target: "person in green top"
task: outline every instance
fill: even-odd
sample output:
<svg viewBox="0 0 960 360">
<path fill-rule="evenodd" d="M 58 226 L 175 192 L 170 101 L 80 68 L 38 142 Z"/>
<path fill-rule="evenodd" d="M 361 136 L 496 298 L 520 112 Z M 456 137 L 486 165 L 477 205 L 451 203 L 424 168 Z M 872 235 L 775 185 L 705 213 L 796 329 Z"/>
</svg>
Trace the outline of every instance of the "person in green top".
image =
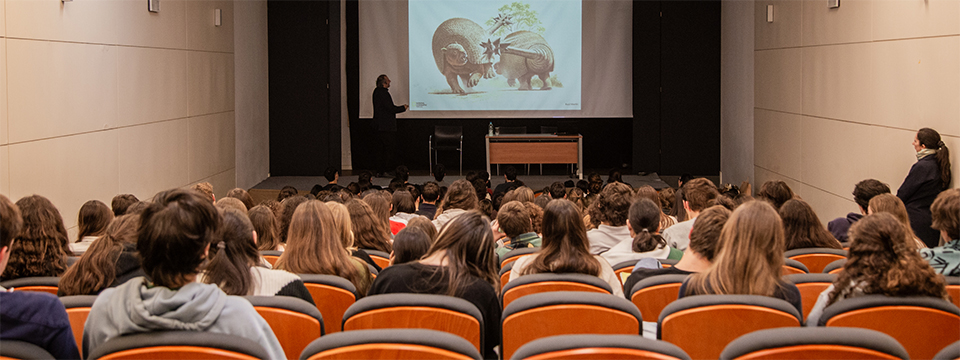
<svg viewBox="0 0 960 360">
<path fill-rule="evenodd" d="M 524 205 L 518 201 L 511 201 L 502 205 L 497 214 L 497 221 L 501 232 L 507 236 L 502 241 L 502 245 L 498 246 L 497 251 L 498 256 L 502 256 L 512 250 L 520 248 L 537 247 L 541 247 L 541 238 L 534 232 L 530 213 Z"/>
</svg>

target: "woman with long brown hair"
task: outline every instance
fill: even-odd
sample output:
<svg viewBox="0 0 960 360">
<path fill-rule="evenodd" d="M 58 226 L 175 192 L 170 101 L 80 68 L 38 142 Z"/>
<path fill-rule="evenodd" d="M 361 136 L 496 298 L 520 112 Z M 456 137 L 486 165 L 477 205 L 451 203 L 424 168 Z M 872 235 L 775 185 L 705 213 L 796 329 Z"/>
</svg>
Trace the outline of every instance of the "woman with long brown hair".
<svg viewBox="0 0 960 360">
<path fill-rule="evenodd" d="M 286 271 L 269 269 L 258 266 L 260 258 L 256 245 L 257 239 L 253 225 L 245 214 L 238 209 L 226 209 L 221 211 L 221 226 L 219 230 L 219 240 L 210 246 L 207 265 L 197 278 L 198 282 L 216 285 L 227 294 L 241 296 L 256 295 L 297 297 L 313 304 L 313 299 L 300 278 L 295 274 Z"/>
<path fill-rule="evenodd" d="M 467 211 L 448 222 L 440 231 L 437 239 L 421 260 L 387 267 L 379 274 L 370 290 L 370 295 L 393 293 L 414 293 L 439 294 L 458 297 L 466 300 L 477 306 L 483 316 L 485 325 L 483 357 L 487 359 L 498 359 L 494 348 L 500 344 L 500 322 L 501 310 L 497 294 L 498 283 L 495 245 L 489 219 L 476 210 Z"/>
<path fill-rule="evenodd" d="M 939 246 L 939 232 L 931 227 L 932 221 L 930 207 L 936 197 L 941 191 L 949 188 L 951 177 L 951 167 L 949 150 L 938 132 L 930 128 L 922 128 L 918 130 L 912 144 L 916 152 L 917 162 L 912 165 L 906 177 L 897 191 L 896 196 L 902 200 L 908 212 L 911 226 L 914 231 L 928 247 Z"/>
<path fill-rule="evenodd" d="M 782 221 L 772 205 L 764 201 L 750 201 L 739 206 L 732 214 L 722 230 L 713 264 L 704 272 L 692 275 L 684 282 L 679 291 L 679 297 L 706 294 L 733 294 L 769 296 L 789 301 L 802 314 L 801 298 L 798 288 L 793 284 L 783 281 L 780 276 L 784 262 L 784 235 Z"/>
<path fill-rule="evenodd" d="M 844 299 L 875 294 L 897 297 L 916 296 L 925 296 L 941 298 L 949 300 L 943 279 L 916 250 L 908 232 L 897 218 L 887 213 L 877 213 L 868 215 L 854 224 L 850 229 L 851 245 L 846 263 L 833 284 L 821 293 L 814 307 L 808 315 L 807 326 L 816 326 L 824 308 Z"/>
<path fill-rule="evenodd" d="M 841 244 L 830 233 L 823 225 L 812 208 L 805 201 L 798 199 L 791 199 L 784 203 L 779 210 L 779 214 L 783 222 L 785 237 L 785 251 L 803 248 L 825 248 L 842 249 Z"/>
<path fill-rule="evenodd" d="M 277 229 L 277 220 L 272 210 L 268 207 L 264 205 L 256 205 L 248 211 L 248 217 L 257 235 L 257 248 L 261 251 L 284 251 L 284 246 L 280 241 Z"/>
<path fill-rule="evenodd" d="M 574 204 L 566 200 L 558 199 L 550 202 L 544 210 L 543 221 L 543 233 L 541 250 L 535 254 L 521 258 L 514 263 L 510 278 L 512 280 L 524 275 L 542 273 L 579 273 L 596 276 L 609 283 L 614 295 L 622 297 L 623 293 L 622 285 L 616 276 L 607 260 L 598 255 L 592 255 L 589 250 L 589 242 L 584 224 Z"/>
<path fill-rule="evenodd" d="M 19 234 L 11 245 L 10 254 L 7 266 L 0 280 L 9 280 L 25 277 L 48 276 L 61 276 L 66 269 L 66 256 L 73 255 L 68 246 L 68 236 L 60 212 L 48 199 L 39 195 L 31 195 L 20 199 L 16 203 L 22 215 L 23 225 Z"/>
<path fill-rule="evenodd" d="M 352 282 L 355 287 L 359 296 L 364 296 L 367 292 L 371 282 L 371 275 L 366 265 L 351 256 L 347 249 L 343 245 L 335 229 L 334 221 L 330 210 L 324 203 L 317 200 L 310 200 L 298 206 L 292 218 L 288 236 L 287 247 L 276 263 L 276 268 L 298 274 L 326 274 L 340 276 Z"/>
<path fill-rule="evenodd" d="M 355 244 L 355 239 L 353 233 L 353 227 L 349 212 L 346 206 L 334 201 L 324 203 L 330 209 L 333 220 L 333 230 L 341 241 L 344 248 L 348 250 L 351 256 L 368 264 L 378 271 L 382 270 L 380 266 L 372 259 L 366 251 L 357 248 Z"/>
<path fill-rule="evenodd" d="M 345 205 L 349 213 L 352 226 L 353 237 L 356 247 L 360 249 L 368 249 L 382 251 L 388 253 L 392 250 L 390 243 L 390 232 L 385 222 L 377 218 L 374 211 L 371 206 L 362 200 L 353 199 L 347 202 Z"/>
<path fill-rule="evenodd" d="M 902 201 L 897 197 L 888 193 L 878 195 L 872 198 L 868 203 L 867 214 L 880 213 L 888 213 L 894 216 L 905 228 L 916 249 L 920 249 L 927 248 L 926 244 L 916 235 L 911 226 L 908 213 Z"/>
<path fill-rule="evenodd" d="M 144 276 L 136 247 L 140 217 L 136 215 L 123 215 L 113 219 L 106 229 L 103 235 L 94 242 L 73 266 L 69 267 L 61 277 L 58 288 L 58 296 L 79 295 L 96 295 L 106 288 L 117 286 L 137 276 Z"/>
<path fill-rule="evenodd" d="M 95 240 L 102 235 L 109 224 L 114 217 L 112 210 L 103 202 L 96 200 L 90 200 L 83 204 L 78 214 L 78 222 L 77 220 L 78 232 L 77 241 L 69 244 L 69 248 L 76 254 L 81 254 L 86 251 Z"/>
<path fill-rule="evenodd" d="M 453 219 L 470 210 L 478 209 L 479 201 L 476 194 L 476 190 L 470 182 L 464 179 L 460 179 L 452 183 L 443 197 L 441 205 L 438 209 L 438 214 L 433 221 L 438 231 L 448 222 Z"/>
</svg>

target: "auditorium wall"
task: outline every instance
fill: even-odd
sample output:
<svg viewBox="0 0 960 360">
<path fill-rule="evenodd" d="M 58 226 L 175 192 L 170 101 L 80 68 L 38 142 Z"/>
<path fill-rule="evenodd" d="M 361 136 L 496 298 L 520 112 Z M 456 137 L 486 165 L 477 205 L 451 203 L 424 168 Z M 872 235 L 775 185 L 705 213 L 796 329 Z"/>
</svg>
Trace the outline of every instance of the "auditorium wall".
<svg viewBox="0 0 960 360">
<path fill-rule="evenodd" d="M 0 192 L 14 200 L 35 193 L 48 197 L 59 208 L 68 227 L 74 227 L 80 205 L 93 198 L 108 203 L 117 193 L 131 193 L 144 200 L 161 190 L 209 180 L 219 197 L 236 185 L 251 186 L 266 177 L 266 158 L 256 152 L 265 147 L 263 138 L 256 134 L 266 127 L 266 105 L 265 74 L 265 6 L 262 1 L 234 5 L 233 1 L 196 1 L 162 0 L 160 13 L 148 13 L 146 1 L 118 1 L 0 0 Z M 235 31 L 234 21 L 241 16 L 256 20 Z M 222 26 L 214 26 L 214 9 L 222 10 Z M 235 53 L 244 55 L 235 68 Z M 242 166 L 236 163 L 241 157 L 246 161 Z"/>
<path fill-rule="evenodd" d="M 754 163 L 756 183 L 777 179 L 783 180 L 815 208 L 823 221 L 858 211 L 851 194 L 855 183 L 866 178 L 876 178 L 888 184 L 895 192 L 916 160 L 911 143 L 918 128 L 931 127 L 940 132 L 951 151 L 954 174 L 952 187 L 960 187 L 960 31 L 960 2 L 953 0 L 906 1 L 841 0 L 839 9 L 829 9 L 826 0 L 790 1 L 763 1 L 754 2 Z M 774 23 L 766 22 L 767 4 L 774 4 Z"/>
</svg>

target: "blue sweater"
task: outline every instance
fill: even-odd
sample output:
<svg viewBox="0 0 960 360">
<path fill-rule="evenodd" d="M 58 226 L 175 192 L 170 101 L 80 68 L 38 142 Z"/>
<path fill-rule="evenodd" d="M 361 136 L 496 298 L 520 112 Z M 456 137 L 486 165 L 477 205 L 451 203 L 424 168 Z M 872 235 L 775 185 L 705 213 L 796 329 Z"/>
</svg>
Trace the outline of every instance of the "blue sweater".
<svg viewBox="0 0 960 360">
<path fill-rule="evenodd" d="M 25 341 L 45 349 L 56 359 L 80 359 L 80 354 L 64 306 L 56 297 L 51 294 L 32 292 L 12 292 L 0 291 L 0 339 Z"/>
</svg>

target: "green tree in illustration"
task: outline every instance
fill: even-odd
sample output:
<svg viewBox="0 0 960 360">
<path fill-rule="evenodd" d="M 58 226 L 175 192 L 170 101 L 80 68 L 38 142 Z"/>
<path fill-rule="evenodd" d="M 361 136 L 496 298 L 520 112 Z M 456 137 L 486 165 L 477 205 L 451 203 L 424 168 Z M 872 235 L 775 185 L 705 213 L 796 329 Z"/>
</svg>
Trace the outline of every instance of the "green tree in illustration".
<svg viewBox="0 0 960 360">
<path fill-rule="evenodd" d="M 494 31 L 492 35 L 497 36 L 503 36 L 510 33 L 521 30 L 528 30 L 542 35 L 546 30 L 539 19 L 537 12 L 531 9 L 531 5 L 520 2 L 514 2 L 510 4 L 501 6 L 498 10 L 499 15 L 498 18 L 492 18 L 486 21 L 486 26 L 492 26 L 497 23 L 499 16 L 510 16 L 510 22 Z"/>
</svg>

